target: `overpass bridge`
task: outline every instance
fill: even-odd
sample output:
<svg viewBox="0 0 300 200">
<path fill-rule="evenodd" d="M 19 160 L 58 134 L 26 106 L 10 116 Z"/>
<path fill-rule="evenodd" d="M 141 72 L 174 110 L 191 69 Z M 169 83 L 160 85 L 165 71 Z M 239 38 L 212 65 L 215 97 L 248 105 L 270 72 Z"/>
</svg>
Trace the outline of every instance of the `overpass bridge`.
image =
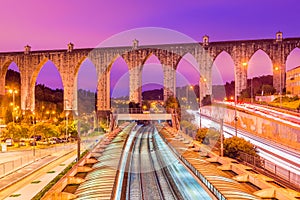
<svg viewBox="0 0 300 200">
<path fill-rule="evenodd" d="M 161 120 L 172 120 L 172 114 L 162 113 L 163 114 L 157 113 L 146 113 L 134 114 L 126 113 L 128 114 L 123 113 L 125 114 L 117 114 L 117 120 L 148 120 L 152 121 L 152 120 L 156 121 Z"/>
<path fill-rule="evenodd" d="M 113 118 L 116 124 L 118 124 L 119 121 L 156 121 L 160 122 L 165 121 L 171 121 L 173 126 L 177 123 L 176 122 L 175 114 L 171 114 L 174 112 L 168 113 L 164 110 L 152 111 L 144 111 L 143 109 L 139 108 L 120 108 L 118 109 L 113 110 Z"/>
</svg>

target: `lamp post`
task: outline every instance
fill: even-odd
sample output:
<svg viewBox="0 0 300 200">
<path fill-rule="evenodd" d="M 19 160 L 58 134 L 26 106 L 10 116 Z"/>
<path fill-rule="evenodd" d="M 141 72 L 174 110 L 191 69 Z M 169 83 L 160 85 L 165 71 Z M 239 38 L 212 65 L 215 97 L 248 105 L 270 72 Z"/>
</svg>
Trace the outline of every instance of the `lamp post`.
<svg viewBox="0 0 300 200">
<path fill-rule="evenodd" d="M 201 97 L 203 96 L 201 95 L 202 91 L 200 91 L 200 89 L 204 88 L 202 86 L 202 80 L 200 76 L 200 78 L 199 93 L 199 127 L 201 130 L 202 124 L 201 115 L 201 111 L 202 101 L 201 103 L 202 98 Z M 206 83 L 207 79 L 205 78 L 203 78 L 204 85 L 205 83 L 204 89 L 206 89 Z M 201 88 L 200 86 L 201 84 Z"/>
<path fill-rule="evenodd" d="M 252 105 L 253 103 L 253 90 L 254 92 L 253 87 L 253 81 L 252 83 L 253 80 L 253 76 L 251 79 L 250 91 L 251 101 Z M 246 71 L 247 69 L 248 63 L 247 62 L 243 62 L 242 65 L 245 69 L 246 67 Z"/>
<path fill-rule="evenodd" d="M 192 91 L 193 87 L 192 85 L 190 86 L 186 86 L 186 93 L 187 103 L 188 106 L 189 102 L 189 93 L 190 93 L 189 89 L 191 89 Z"/>
<path fill-rule="evenodd" d="M 251 94 L 251 104 L 253 104 L 253 78 L 251 78 L 251 92 L 250 90 Z"/>
<path fill-rule="evenodd" d="M 224 153 L 224 142 L 223 127 L 223 119 L 220 119 L 220 144 L 221 142 L 220 147 L 220 156 L 223 157 Z"/>
<path fill-rule="evenodd" d="M 35 161 L 35 149 L 36 143 L 35 130 L 35 124 L 36 126 L 35 117 L 35 112 L 33 112 L 33 120 L 34 132 L 33 136 L 34 134 L 33 148 L 33 155 Z"/>
<path fill-rule="evenodd" d="M 235 123 L 235 136 L 237 136 L 237 120 L 238 122 L 237 114 L 237 110 L 236 103 L 237 105 L 237 100 L 235 97 L 235 103 L 234 101 L 235 105 L 235 119 L 234 117 Z"/>
<path fill-rule="evenodd" d="M 280 89 L 279 93 L 280 97 L 279 95 L 280 99 L 280 109 L 282 106 L 282 90 L 281 81 L 282 83 L 281 76 L 282 76 L 281 71 L 281 67 L 279 68 L 280 67 L 275 67 L 275 70 L 280 72 L 279 73 L 280 78 L 279 76 L 280 82 Z"/>
<path fill-rule="evenodd" d="M 65 134 L 64 138 L 66 139 L 68 134 L 68 117 L 69 113 L 68 110 L 65 110 L 66 114 L 66 127 Z"/>
<path fill-rule="evenodd" d="M 236 108 L 237 101 L 237 97 L 236 94 L 234 98 L 233 96 L 229 99 L 234 100 L 234 118 L 235 132 L 235 136 L 237 136 L 237 119 L 238 121 L 237 114 L 237 106 Z"/>
<path fill-rule="evenodd" d="M 81 152 L 80 145 L 81 140 L 80 137 L 80 121 L 78 117 L 77 133 L 77 162 L 79 162 L 80 158 L 80 150 Z"/>
<path fill-rule="evenodd" d="M 48 121 L 50 118 L 50 111 L 47 110 L 46 113 L 48 116 Z"/>
<path fill-rule="evenodd" d="M 68 117 L 70 108 L 69 110 L 68 107 L 67 102 L 69 102 L 69 100 L 65 99 L 64 102 L 64 109 L 66 117 L 66 127 L 65 134 L 64 138 L 66 139 L 68 134 Z"/>
<path fill-rule="evenodd" d="M 14 114 L 15 112 L 15 94 L 19 93 L 17 92 L 19 91 L 15 89 L 11 89 L 10 88 L 9 93 L 12 94 L 13 100 L 13 109 L 12 113 L 13 121 L 13 125 L 15 122 Z"/>
</svg>

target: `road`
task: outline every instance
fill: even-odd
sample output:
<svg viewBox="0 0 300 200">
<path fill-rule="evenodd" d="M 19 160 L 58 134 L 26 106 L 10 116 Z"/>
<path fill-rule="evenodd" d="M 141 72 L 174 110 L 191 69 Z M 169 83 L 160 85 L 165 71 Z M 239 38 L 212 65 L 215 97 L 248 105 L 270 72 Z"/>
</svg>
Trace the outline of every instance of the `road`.
<svg viewBox="0 0 300 200">
<path fill-rule="evenodd" d="M 263 158 L 293 173 L 298 175 L 297 180 L 299 182 L 300 172 L 300 152 L 292 149 L 289 149 L 273 142 L 253 135 L 245 131 L 237 130 L 238 137 L 241 137 L 255 145 L 258 149 L 258 154 Z M 201 115 L 201 121 L 202 125 L 206 127 L 214 127 L 219 130 L 219 124 L 211 119 L 210 117 L 205 116 Z M 224 124 L 223 131 L 224 129 L 224 137 L 227 138 L 235 135 L 235 129 L 229 125 Z M 196 116 L 196 123 L 199 124 L 199 112 L 195 111 L 188 111 Z"/>
<path fill-rule="evenodd" d="M 126 193 L 116 196 L 121 196 L 121 199 L 197 199 L 214 199 L 201 185 L 199 181 L 187 169 L 171 151 L 157 132 L 156 128 L 152 126 L 144 126 L 134 132 L 135 138 L 125 145 L 130 147 L 131 151 L 127 152 L 128 156 L 127 155 L 126 169 L 121 171 L 128 174 L 127 176 L 123 176 L 122 186 L 126 188 Z"/>
<path fill-rule="evenodd" d="M 297 115 L 293 115 L 288 113 L 281 112 L 273 109 L 269 107 L 264 106 L 255 104 L 243 103 L 238 103 L 240 104 L 236 104 L 237 108 L 241 109 L 254 113 L 258 114 L 266 118 L 276 120 L 279 122 L 285 123 L 297 128 L 300 128 L 300 118 L 298 114 Z M 218 103 L 221 103 L 227 105 L 235 106 L 233 102 L 224 102 L 218 101 Z"/>
<path fill-rule="evenodd" d="M 77 144 L 73 143 L 70 143 L 66 144 L 62 144 L 49 147 L 41 149 L 30 149 L 16 150 L 12 150 L 5 152 L 1 152 L 0 155 L 0 178 L 28 164 L 33 162 L 38 159 L 45 157 L 52 154 L 53 153 L 62 151 L 68 149 L 75 148 Z"/>
<path fill-rule="evenodd" d="M 31 149 L 27 148 L 22 150 L 15 150 L 17 149 L 6 151 L 8 152 L 0 152 L 0 164 L 3 163 L 15 160 L 29 156 L 33 156 L 33 149 L 31 146 Z M 36 154 L 36 156 L 44 154 L 45 151 L 46 152 L 52 152 L 59 151 L 67 148 L 71 145 L 73 144 L 67 144 L 65 145 L 61 145 L 53 146 L 46 148 L 42 149 L 36 148 L 35 152 Z M 39 152 L 43 152 L 43 153 L 41 153 Z"/>
<path fill-rule="evenodd" d="M 71 162 L 75 159 L 76 155 L 76 151 L 74 149 L 71 153 L 59 152 L 52 155 L 53 156 L 57 158 L 52 162 L 46 165 L 40 169 L 27 176 L 26 177 L 21 179 L 12 185 L 0 191 L 0 199 L 31 199 L 56 176 L 61 171 Z M 13 194 L 17 194 L 21 196 L 15 197 L 8 197 Z M 34 180 L 39 182 L 37 184 L 33 184 Z"/>
</svg>

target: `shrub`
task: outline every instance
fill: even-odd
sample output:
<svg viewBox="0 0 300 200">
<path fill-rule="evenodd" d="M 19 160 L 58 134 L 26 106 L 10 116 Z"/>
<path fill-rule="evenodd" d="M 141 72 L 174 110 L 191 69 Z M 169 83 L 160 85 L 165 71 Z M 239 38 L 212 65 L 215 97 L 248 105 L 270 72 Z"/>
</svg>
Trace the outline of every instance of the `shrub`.
<svg viewBox="0 0 300 200">
<path fill-rule="evenodd" d="M 239 158 L 240 152 L 243 152 L 250 155 L 258 157 L 256 148 L 253 144 L 248 141 L 245 140 L 245 139 L 234 136 L 235 137 L 227 138 L 224 141 L 224 156 L 227 156 L 234 159 Z"/>
<path fill-rule="evenodd" d="M 198 129 L 195 139 L 200 142 L 205 144 L 209 144 L 209 140 L 211 139 L 214 140 L 218 139 L 220 135 L 219 131 L 215 130 L 217 129 L 211 128 L 200 128 L 202 129 Z"/>
</svg>

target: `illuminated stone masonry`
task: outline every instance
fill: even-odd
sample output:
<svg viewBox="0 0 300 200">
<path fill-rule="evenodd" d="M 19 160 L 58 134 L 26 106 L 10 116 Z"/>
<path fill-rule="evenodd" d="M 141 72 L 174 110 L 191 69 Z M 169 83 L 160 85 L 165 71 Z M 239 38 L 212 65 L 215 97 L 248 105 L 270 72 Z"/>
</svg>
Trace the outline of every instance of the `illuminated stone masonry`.
<svg viewBox="0 0 300 200">
<path fill-rule="evenodd" d="M 209 37 L 205 35 L 201 43 L 181 44 L 150 45 L 146 46 L 139 46 L 137 40 L 133 40 L 133 46 L 129 47 L 116 47 L 75 49 L 72 43 L 68 44 L 67 49 L 61 50 L 48 50 L 32 51 L 29 45 L 25 46 L 24 52 L 4 52 L 0 53 L 0 95 L 5 95 L 5 77 L 9 66 L 12 62 L 16 63 L 20 70 L 21 82 L 21 109 L 24 111 L 34 111 L 35 107 L 35 85 L 38 74 L 45 63 L 50 59 L 57 68 L 62 79 L 64 90 L 64 108 L 68 110 L 77 109 L 76 94 L 73 95 L 77 88 L 77 77 L 79 69 L 83 61 L 88 57 L 94 63 L 98 75 L 97 98 L 97 107 L 98 111 L 106 111 L 110 110 L 110 70 L 113 63 L 118 57 L 122 57 L 128 65 L 130 81 L 129 85 L 130 89 L 130 100 L 140 104 L 141 101 L 142 85 L 142 72 L 143 66 L 146 61 L 151 55 L 155 55 L 162 64 L 164 77 L 164 101 L 170 96 L 175 95 L 176 89 L 176 73 L 177 65 L 184 55 L 190 53 L 197 61 L 202 80 L 205 80 L 205 88 L 200 83 L 200 90 L 201 98 L 212 93 L 212 68 L 213 62 L 222 51 L 226 51 L 233 59 L 235 66 L 236 96 L 247 87 L 247 69 L 248 65 L 245 65 L 256 51 L 261 49 L 269 56 L 273 63 L 273 77 L 274 87 L 279 91 L 281 85 L 283 89 L 285 85 L 285 73 L 286 69 L 285 65 L 287 57 L 293 49 L 300 46 L 300 38 L 282 38 L 282 32 L 277 32 L 275 39 L 246 40 L 234 41 L 209 42 Z M 199 83 L 203 82 L 199 79 Z"/>
</svg>

